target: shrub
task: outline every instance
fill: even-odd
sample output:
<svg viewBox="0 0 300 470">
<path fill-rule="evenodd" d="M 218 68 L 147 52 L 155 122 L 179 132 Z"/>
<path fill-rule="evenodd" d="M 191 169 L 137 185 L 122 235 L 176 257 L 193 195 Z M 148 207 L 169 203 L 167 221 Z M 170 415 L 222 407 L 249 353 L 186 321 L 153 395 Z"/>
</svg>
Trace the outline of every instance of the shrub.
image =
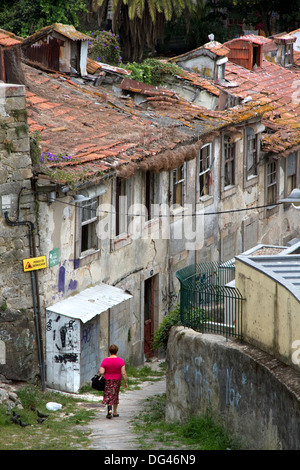
<svg viewBox="0 0 300 470">
<path fill-rule="evenodd" d="M 172 311 L 167 314 L 154 334 L 152 346 L 152 349 L 157 349 L 162 348 L 166 352 L 167 347 L 169 332 L 172 326 L 177 326 L 181 324 L 180 317 L 180 308 L 178 304 Z"/>
<path fill-rule="evenodd" d="M 154 58 L 150 58 L 140 63 L 133 62 L 126 65 L 126 69 L 131 70 L 131 78 L 135 80 L 155 86 L 164 84 L 164 80 L 167 75 L 173 75 L 171 76 L 179 75 L 183 74 L 182 70 L 177 66 L 173 64 L 164 62 Z"/>
<path fill-rule="evenodd" d="M 119 36 L 112 33 L 113 32 L 102 30 L 104 31 L 96 31 L 89 34 L 93 39 L 89 44 L 89 49 L 88 54 L 91 59 L 112 65 L 122 65 L 122 60 L 119 41 Z"/>
</svg>

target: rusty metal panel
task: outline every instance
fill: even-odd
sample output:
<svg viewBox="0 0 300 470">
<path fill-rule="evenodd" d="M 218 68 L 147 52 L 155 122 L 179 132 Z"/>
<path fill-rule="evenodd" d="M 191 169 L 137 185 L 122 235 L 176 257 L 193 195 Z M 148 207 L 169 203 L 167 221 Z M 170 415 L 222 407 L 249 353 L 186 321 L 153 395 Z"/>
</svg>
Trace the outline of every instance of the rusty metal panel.
<svg viewBox="0 0 300 470">
<path fill-rule="evenodd" d="M 55 70 L 59 70 L 59 61 L 60 41 L 54 38 L 48 37 L 48 43 L 44 42 L 41 42 L 38 44 L 31 45 L 31 46 L 24 49 L 23 52 L 26 58 L 35 63 L 39 63 L 50 69 Z"/>
<path fill-rule="evenodd" d="M 0 46 L 0 81 L 1 79 L 4 83 L 6 80 L 5 68 L 4 57 L 4 52 L 2 48 Z"/>
</svg>

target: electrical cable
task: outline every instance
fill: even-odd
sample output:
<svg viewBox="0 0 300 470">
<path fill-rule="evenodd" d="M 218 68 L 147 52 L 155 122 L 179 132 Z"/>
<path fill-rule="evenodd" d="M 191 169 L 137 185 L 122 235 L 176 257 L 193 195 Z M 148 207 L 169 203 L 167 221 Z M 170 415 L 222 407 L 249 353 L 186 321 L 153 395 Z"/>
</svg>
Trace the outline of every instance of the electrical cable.
<svg viewBox="0 0 300 470">
<path fill-rule="evenodd" d="M 203 212 L 197 212 L 190 214 L 157 214 L 156 217 L 173 217 L 180 216 L 187 217 L 203 215 L 216 215 L 230 213 L 245 211 L 255 210 L 265 208 L 278 206 L 283 203 L 277 203 L 269 205 L 262 205 L 253 207 L 237 209 L 233 209 L 225 211 Z M 147 214 L 130 214 L 127 212 L 114 211 L 110 211 L 98 209 L 90 209 L 87 207 L 82 207 L 82 209 L 86 209 L 92 212 L 96 213 L 100 211 L 108 214 L 121 215 L 125 215 L 133 217 L 142 217 Z M 59 200 L 59 198 L 56 198 L 55 202 L 58 202 L 75 207 L 77 207 L 78 203 L 74 204 Z M 184 206 L 181 207 L 184 209 Z"/>
</svg>

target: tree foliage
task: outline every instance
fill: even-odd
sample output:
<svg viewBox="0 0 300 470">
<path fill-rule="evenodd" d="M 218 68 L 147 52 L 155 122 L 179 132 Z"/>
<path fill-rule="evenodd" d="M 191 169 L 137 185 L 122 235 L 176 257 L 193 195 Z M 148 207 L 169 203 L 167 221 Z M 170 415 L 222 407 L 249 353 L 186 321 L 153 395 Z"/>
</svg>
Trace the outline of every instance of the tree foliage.
<svg viewBox="0 0 300 470">
<path fill-rule="evenodd" d="M 78 13 L 87 11 L 85 0 L 56 0 L 1 0 L 0 7 L 0 22 L 1 28 L 14 33 L 23 37 L 27 36 L 46 26 L 56 23 L 72 24 L 76 27 L 79 23 Z"/>
<path fill-rule="evenodd" d="M 210 3 L 220 11 L 225 8 L 228 17 L 250 25 L 256 26 L 264 31 L 267 37 L 274 33 L 272 27 L 275 23 L 276 25 L 278 32 L 289 31 L 299 27 L 300 17 L 300 0 L 287 1 L 277 0 L 210 0 Z"/>
<path fill-rule="evenodd" d="M 188 25 L 191 14 L 195 11 L 196 3 L 202 3 L 201 0 L 194 1 L 192 0 L 113 0 L 112 3 L 113 14 L 112 29 L 115 34 L 119 34 L 122 42 L 123 50 L 123 54 L 126 60 L 140 62 L 143 58 L 146 47 L 153 53 L 158 40 L 164 41 L 164 29 L 165 23 L 171 21 L 180 16 L 185 16 Z M 92 0 L 89 5 L 96 10 L 98 15 L 98 21 L 101 22 L 107 10 L 109 0 Z"/>
</svg>

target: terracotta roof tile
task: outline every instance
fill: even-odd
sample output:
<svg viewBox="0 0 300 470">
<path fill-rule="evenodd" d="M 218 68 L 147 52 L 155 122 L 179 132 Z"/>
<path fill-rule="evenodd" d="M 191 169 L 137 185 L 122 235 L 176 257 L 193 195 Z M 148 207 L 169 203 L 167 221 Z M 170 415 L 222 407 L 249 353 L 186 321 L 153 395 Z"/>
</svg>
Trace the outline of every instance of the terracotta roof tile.
<svg viewBox="0 0 300 470">
<path fill-rule="evenodd" d="M 19 37 L 10 32 L 0 29 L 0 46 L 4 47 L 8 47 L 17 46 L 21 44 L 23 40 Z"/>
<path fill-rule="evenodd" d="M 259 69 L 251 71 L 231 62 L 226 63 L 226 79 L 230 81 L 234 82 L 238 85 L 230 89 L 232 94 L 244 98 L 248 95 L 255 99 L 258 97 L 258 93 L 252 94 L 254 90 L 261 95 L 260 101 L 272 104 L 274 109 L 265 113 L 265 117 L 269 119 L 270 123 L 275 123 L 277 127 L 277 132 L 272 135 L 265 135 L 262 142 L 264 151 L 272 151 L 277 153 L 300 144 L 300 78 L 299 73 L 295 72 L 294 68 L 284 68 L 279 65 L 263 60 L 262 67 Z M 289 139 L 283 139 L 288 128 L 294 131 L 289 133 Z"/>
<path fill-rule="evenodd" d="M 39 130 L 41 134 L 41 144 L 43 152 L 49 152 L 53 155 L 69 155 L 71 160 L 48 161 L 40 167 L 36 167 L 36 173 L 48 173 L 47 168 L 51 170 L 51 179 L 59 182 L 70 181 L 81 182 L 103 177 L 103 174 L 114 172 L 130 162 L 140 162 L 149 158 L 159 158 L 166 152 L 179 146 L 186 151 L 202 136 L 206 136 L 242 119 L 249 119 L 264 111 L 259 101 L 250 103 L 247 107 L 221 112 L 211 111 L 191 104 L 173 94 L 169 95 L 165 89 L 158 90 L 158 95 L 150 87 L 146 92 L 156 100 L 145 101 L 143 105 L 137 105 L 131 100 L 121 100 L 100 87 L 95 88 L 89 85 L 74 86 L 71 80 L 65 80 L 57 74 L 48 75 L 26 65 L 24 68 L 30 88 L 27 92 L 28 113 L 30 130 Z"/>
</svg>

